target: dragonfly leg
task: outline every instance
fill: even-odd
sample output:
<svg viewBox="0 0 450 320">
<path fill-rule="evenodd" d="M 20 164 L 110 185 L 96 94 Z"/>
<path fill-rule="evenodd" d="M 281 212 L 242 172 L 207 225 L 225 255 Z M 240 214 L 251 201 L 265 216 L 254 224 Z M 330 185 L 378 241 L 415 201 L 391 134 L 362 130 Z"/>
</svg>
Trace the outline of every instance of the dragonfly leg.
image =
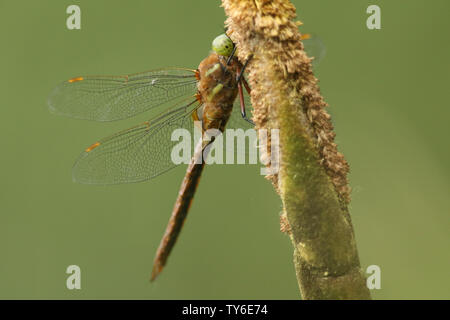
<svg viewBox="0 0 450 320">
<path fill-rule="evenodd" d="M 240 102 L 241 112 L 241 114 L 244 120 L 245 120 L 253 125 L 254 125 L 254 122 L 250 119 L 247 117 L 246 113 L 245 104 L 244 100 L 243 89 L 241 81 L 239 82 L 238 83 L 238 90 Z M 244 79 L 243 77 L 242 79 Z M 247 85 L 248 87 L 248 84 Z"/>
<path fill-rule="evenodd" d="M 243 83 L 246 90 L 248 94 L 251 94 L 251 89 L 249 85 L 244 76 L 241 77 L 241 82 Z"/>
<path fill-rule="evenodd" d="M 250 61 L 252 59 L 253 55 L 249 55 L 251 56 L 247 59 L 239 73 L 238 77 L 237 78 L 237 82 L 239 83 L 242 77 L 246 67 Z"/>
<path fill-rule="evenodd" d="M 235 44 L 233 48 L 233 49 L 230 55 L 227 60 L 226 65 L 229 65 L 235 53 L 237 47 L 236 46 Z"/>
</svg>

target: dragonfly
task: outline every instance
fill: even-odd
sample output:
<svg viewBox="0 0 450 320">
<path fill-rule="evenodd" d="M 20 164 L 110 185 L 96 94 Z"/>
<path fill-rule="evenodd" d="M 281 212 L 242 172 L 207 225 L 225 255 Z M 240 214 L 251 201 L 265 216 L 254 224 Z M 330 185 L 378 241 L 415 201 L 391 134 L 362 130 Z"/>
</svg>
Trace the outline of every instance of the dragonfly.
<svg viewBox="0 0 450 320">
<path fill-rule="evenodd" d="M 72 173 L 73 180 L 78 183 L 103 185 L 138 182 L 152 179 L 178 165 L 171 160 L 171 152 L 176 142 L 171 140 L 171 133 L 176 129 L 183 128 L 192 133 L 196 128 L 201 130 L 203 136 L 193 147 L 193 155 L 189 163 L 165 232 L 155 255 L 151 277 L 151 281 L 155 280 L 164 267 L 179 235 L 193 199 L 205 164 L 208 148 L 214 141 L 214 137 L 206 137 L 206 133 L 212 128 L 224 132 L 225 128 L 241 128 L 245 130 L 254 126 L 248 111 L 251 89 L 244 76 L 245 68 L 251 57 L 245 63 L 241 63 L 236 56 L 236 46 L 226 34 L 221 34 L 213 40 L 211 53 L 200 63 L 197 69 L 179 68 L 165 68 L 127 75 L 111 76 L 80 76 L 69 79 L 56 86 L 49 96 L 48 105 L 51 113 L 74 118 L 99 121 L 113 121 L 128 118 L 147 111 L 160 108 L 162 112 L 142 123 L 99 140 L 87 147 L 80 155 L 73 166 Z M 314 44 L 319 38 L 306 35 L 304 39 L 305 46 L 310 42 L 314 51 L 321 47 Z"/>
</svg>

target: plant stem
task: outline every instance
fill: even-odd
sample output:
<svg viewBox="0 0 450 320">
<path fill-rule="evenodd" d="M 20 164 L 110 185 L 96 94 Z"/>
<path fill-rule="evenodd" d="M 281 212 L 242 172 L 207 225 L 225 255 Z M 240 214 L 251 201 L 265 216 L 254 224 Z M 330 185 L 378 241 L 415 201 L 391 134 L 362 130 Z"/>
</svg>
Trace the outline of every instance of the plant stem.
<svg viewBox="0 0 450 320">
<path fill-rule="evenodd" d="M 331 121 L 312 70 L 311 61 L 304 52 L 297 24 L 292 21 L 296 17 L 295 7 L 287 0 L 222 0 L 227 16 L 228 33 L 237 46 L 240 60 L 245 62 L 251 54 L 252 59 L 247 68 L 252 92 L 253 118 L 257 129 L 269 129 L 279 128 L 280 168 L 280 173 L 268 176 L 282 199 L 284 210 L 282 221 L 287 221 L 282 228 L 288 231 L 294 247 L 294 263 L 298 282 L 303 299 L 371 299 L 360 266 L 353 229 L 348 209 L 350 189 L 347 182 L 348 163 L 338 151 Z M 269 139 L 268 147 L 275 142 Z"/>
</svg>

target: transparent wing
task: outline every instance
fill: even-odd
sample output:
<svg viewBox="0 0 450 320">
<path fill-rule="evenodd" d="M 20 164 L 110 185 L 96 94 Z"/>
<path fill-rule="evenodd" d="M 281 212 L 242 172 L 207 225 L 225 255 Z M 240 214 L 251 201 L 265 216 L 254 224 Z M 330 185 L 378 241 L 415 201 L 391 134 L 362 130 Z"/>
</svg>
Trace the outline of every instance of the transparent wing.
<svg viewBox="0 0 450 320">
<path fill-rule="evenodd" d="M 305 34 L 303 35 L 304 39 L 303 42 L 305 50 L 307 53 L 309 57 L 313 57 L 314 58 L 313 62 L 313 66 L 317 66 L 320 62 L 325 56 L 326 52 L 326 48 L 324 44 L 320 38 L 314 34 Z"/>
<path fill-rule="evenodd" d="M 150 179 L 178 165 L 172 161 L 171 154 L 173 147 L 180 141 L 171 141 L 172 133 L 175 129 L 186 129 L 193 138 L 194 124 L 191 115 L 200 105 L 195 101 L 169 111 L 158 117 L 98 141 L 89 147 L 80 155 L 73 168 L 73 179 L 77 182 L 89 184 L 113 184 L 143 181 Z M 191 155 L 195 143 L 191 140 Z M 187 160 L 191 159 L 189 154 Z"/>
<path fill-rule="evenodd" d="M 195 93 L 197 80 L 195 76 L 195 70 L 176 68 L 169 68 L 128 75 L 118 76 L 90 76 L 73 78 L 58 85 L 51 93 L 48 99 L 49 110 L 53 113 L 75 118 L 102 121 L 112 121 L 130 117 L 177 98 L 181 98 Z"/>
</svg>

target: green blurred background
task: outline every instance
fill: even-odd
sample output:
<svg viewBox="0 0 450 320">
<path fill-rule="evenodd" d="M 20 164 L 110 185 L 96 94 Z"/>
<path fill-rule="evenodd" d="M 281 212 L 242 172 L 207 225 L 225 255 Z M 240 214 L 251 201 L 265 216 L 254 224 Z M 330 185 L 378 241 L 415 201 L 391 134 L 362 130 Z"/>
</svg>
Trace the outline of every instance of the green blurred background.
<svg viewBox="0 0 450 320">
<path fill-rule="evenodd" d="M 78 75 L 132 73 L 165 66 L 195 67 L 209 53 L 211 40 L 223 31 L 224 13 L 219 1 L 68 1 L 22 1 L 0 0 L 1 171 L 0 210 L 0 298 L 46 298 L 79 299 L 84 298 L 189 299 L 297 299 L 299 294 L 292 261 L 292 248 L 289 238 L 279 231 L 280 200 L 269 182 L 259 175 L 260 166 L 207 166 L 187 221 L 167 267 L 155 284 L 148 281 L 154 254 L 166 225 L 185 170 L 182 166 L 146 183 L 102 187 L 73 184 L 71 177 L 71 166 L 81 150 L 97 139 L 147 119 L 145 114 L 130 120 L 111 123 L 97 123 L 54 116 L 47 111 L 46 99 L 51 89 L 61 81 Z M 381 289 L 372 291 L 373 297 L 380 299 L 450 298 L 449 223 L 449 193 L 450 161 L 448 124 L 450 115 L 448 99 L 450 45 L 448 39 L 450 2 L 446 0 L 366 1 L 362 0 L 293 1 L 304 24 L 302 30 L 318 34 L 327 47 L 327 55 L 316 70 L 337 131 L 337 143 L 351 165 L 351 184 L 354 190 L 351 210 L 363 269 L 372 264 L 381 266 Z M 382 29 L 373 31 L 366 29 L 366 7 L 377 3 L 382 9 Z M 66 7 L 78 3 L 82 12 L 82 29 L 70 31 L 66 27 Z M 66 267 L 72 264 L 80 265 L 82 274 L 82 290 L 66 289 Z"/>
</svg>

